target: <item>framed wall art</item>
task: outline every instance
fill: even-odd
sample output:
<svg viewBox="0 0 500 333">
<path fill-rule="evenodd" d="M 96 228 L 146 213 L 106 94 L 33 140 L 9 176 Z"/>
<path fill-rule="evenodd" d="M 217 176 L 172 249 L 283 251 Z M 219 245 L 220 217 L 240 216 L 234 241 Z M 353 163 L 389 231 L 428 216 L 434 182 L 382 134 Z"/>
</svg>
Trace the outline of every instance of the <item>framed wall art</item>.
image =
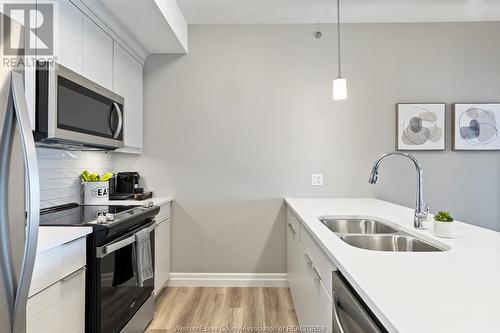
<svg viewBox="0 0 500 333">
<path fill-rule="evenodd" d="M 452 128 L 452 150 L 500 150 L 500 140 L 499 136 L 500 118 L 500 103 L 457 103 L 453 105 Z"/>
<path fill-rule="evenodd" d="M 405 150 L 416 151 L 420 150 L 435 151 L 446 150 L 445 139 L 445 125 L 446 103 L 398 103 L 396 106 L 397 117 L 396 144 L 396 150 Z"/>
</svg>

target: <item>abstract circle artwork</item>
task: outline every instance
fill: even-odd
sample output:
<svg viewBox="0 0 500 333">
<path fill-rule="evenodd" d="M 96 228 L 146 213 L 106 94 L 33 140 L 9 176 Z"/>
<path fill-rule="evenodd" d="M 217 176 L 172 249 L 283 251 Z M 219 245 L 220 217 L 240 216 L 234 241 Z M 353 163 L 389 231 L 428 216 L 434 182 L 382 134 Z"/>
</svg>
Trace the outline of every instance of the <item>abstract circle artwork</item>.
<svg viewBox="0 0 500 333">
<path fill-rule="evenodd" d="M 445 150 L 444 130 L 445 126 L 445 114 L 446 106 L 444 103 L 424 104 L 411 104 L 401 103 L 397 105 L 397 117 L 398 121 L 397 136 L 397 150 Z"/>
<path fill-rule="evenodd" d="M 454 137 L 453 148 L 456 150 L 496 150 L 500 149 L 500 143 L 498 129 L 498 122 L 500 119 L 500 104 L 495 103 L 479 104 L 469 104 L 454 104 Z"/>
</svg>

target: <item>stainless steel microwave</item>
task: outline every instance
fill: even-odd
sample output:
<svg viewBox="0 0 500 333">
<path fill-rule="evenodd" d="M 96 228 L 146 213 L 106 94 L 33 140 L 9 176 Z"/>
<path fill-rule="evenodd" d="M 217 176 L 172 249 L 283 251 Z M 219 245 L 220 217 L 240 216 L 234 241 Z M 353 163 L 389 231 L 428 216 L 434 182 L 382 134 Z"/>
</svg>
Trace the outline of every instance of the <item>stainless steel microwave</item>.
<svg viewBox="0 0 500 333">
<path fill-rule="evenodd" d="M 36 72 L 35 128 L 34 133 L 35 140 L 40 144 L 69 148 L 74 147 L 81 149 L 101 149 L 112 150 L 123 147 L 123 116 L 124 98 L 59 64 L 50 65 L 46 62 L 38 62 Z"/>
</svg>

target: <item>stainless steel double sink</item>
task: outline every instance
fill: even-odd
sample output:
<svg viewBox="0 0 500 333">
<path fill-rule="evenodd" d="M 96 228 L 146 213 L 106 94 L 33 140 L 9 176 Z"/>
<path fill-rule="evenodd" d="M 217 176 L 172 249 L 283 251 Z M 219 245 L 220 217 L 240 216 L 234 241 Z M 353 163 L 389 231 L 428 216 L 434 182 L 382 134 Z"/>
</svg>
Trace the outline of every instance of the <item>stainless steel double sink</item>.
<svg viewBox="0 0 500 333">
<path fill-rule="evenodd" d="M 320 222 L 337 235 L 346 243 L 352 246 L 368 250 L 398 252 L 435 252 L 444 251 L 445 249 L 428 242 L 378 220 L 369 218 L 332 218 L 326 217 L 324 218 L 319 218 Z"/>
</svg>

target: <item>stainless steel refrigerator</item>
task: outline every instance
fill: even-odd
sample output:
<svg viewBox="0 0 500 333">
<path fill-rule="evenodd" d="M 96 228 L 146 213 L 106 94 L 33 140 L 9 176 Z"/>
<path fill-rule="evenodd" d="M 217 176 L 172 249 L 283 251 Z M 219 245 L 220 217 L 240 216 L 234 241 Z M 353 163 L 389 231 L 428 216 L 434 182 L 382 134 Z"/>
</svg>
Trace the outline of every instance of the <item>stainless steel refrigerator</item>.
<svg viewBox="0 0 500 333">
<path fill-rule="evenodd" d="M 18 66 L 11 66 L 23 58 L 23 27 L 0 12 L 0 50 L 2 58 L 0 65 L 0 333 L 19 332 L 26 332 L 26 308 L 36 252 L 38 233 L 39 211 L 39 183 L 36 153 L 25 96 L 23 74 L 25 68 Z M 5 54 L 4 49 L 6 45 L 14 46 L 18 54 L 10 55 Z"/>
</svg>

